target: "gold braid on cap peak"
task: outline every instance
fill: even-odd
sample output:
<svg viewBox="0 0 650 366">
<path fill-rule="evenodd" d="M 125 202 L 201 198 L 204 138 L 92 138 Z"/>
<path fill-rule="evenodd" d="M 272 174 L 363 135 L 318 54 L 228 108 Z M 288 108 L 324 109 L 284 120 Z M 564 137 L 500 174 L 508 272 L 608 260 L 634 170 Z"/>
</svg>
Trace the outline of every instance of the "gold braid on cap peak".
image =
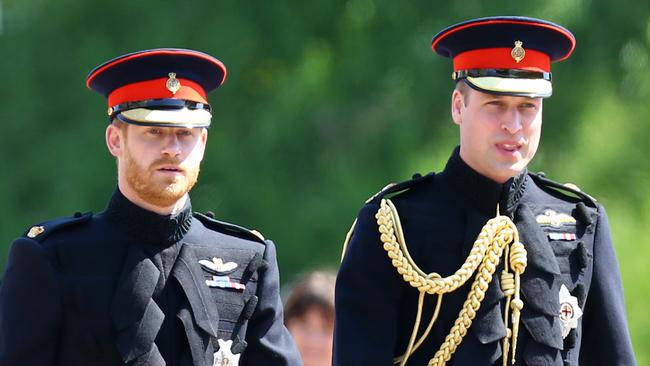
<svg viewBox="0 0 650 366">
<path fill-rule="evenodd" d="M 428 335 L 439 313 L 443 295 L 459 288 L 478 270 L 467 298 L 450 332 L 434 356 L 429 362 L 428 366 L 443 366 L 449 361 L 469 329 L 481 304 L 504 251 L 509 260 L 505 261 L 501 284 L 507 300 L 504 316 L 504 322 L 508 332 L 503 341 L 503 366 L 507 365 L 511 338 L 512 340 L 512 363 L 514 364 L 520 315 L 523 303 L 520 297 L 520 276 L 525 270 L 527 264 L 526 251 L 519 239 L 517 228 L 509 217 L 499 215 L 499 209 L 497 205 L 497 216 L 486 223 L 479 234 L 466 260 L 454 274 L 443 278 L 435 272 L 426 274 L 416 265 L 408 251 L 397 210 L 389 199 L 382 199 L 376 218 L 383 247 L 391 260 L 392 264 L 405 281 L 420 292 L 415 323 L 407 348 L 404 354 L 394 359 L 395 364 L 405 365 L 412 353 L 416 351 Z M 416 342 L 425 294 L 438 294 L 437 304 L 430 323 Z M 512 310 L 512 330 L 508 325 L 508 314 Z"/>
</svg>

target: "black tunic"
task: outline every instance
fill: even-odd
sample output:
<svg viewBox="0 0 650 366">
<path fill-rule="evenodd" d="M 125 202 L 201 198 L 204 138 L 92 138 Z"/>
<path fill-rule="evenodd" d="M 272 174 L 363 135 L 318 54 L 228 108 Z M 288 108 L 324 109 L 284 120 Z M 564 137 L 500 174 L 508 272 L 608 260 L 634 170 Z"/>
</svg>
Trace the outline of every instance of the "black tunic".
<svg viewBox="0 0 650 366">
<path fill-rule="evenodd" d="M 405 351 L 414 324 L 419 292 L 404 281 L 392 264 L 379 238 L 376 215 L 382 197 L 391 197 L 399 213 L 408 249 L 416 264 L 426 273 L 435 272 L 446 277 L 460 268 L 484 224 L 496 215 L 496 208 L 513 219 L 528 254 L 528 266 L 521 280 L 521 295 L 524 303 L 517 346 L 517 365 L 562 366 L 575 365 L 635 365 L 634 356 L 627 327 L 620 276 L 604 208 L 580 192 L 569 195 L 555 183 L 525 171 L 502 185 L 480 175 L 464 163 L 456 149 L 443 172 L 420 177 L 386 190 L 363 206 L 337 278 L 334 364 L 340 366 L 387 366 L 393 364 L 392 359 Z M 507 333 L 503 320 L 504 295 L 499 284 L 500 267 L 495 274 L 473 324 L 447 365 L 502 365 L 501 341 Z M 454 292 L 444 295 L 439 317 L 426 341 L 409 359 L 407 365 L 426 365 L 438 350 L 457 318 L 471 286 L 473 278 Z M 565 339 L 561 334 L 559 292 L 563 283 L 574 297 L 585 314 Z M 537 217 L 550 211 L 575 218 L 556 226 L 545 224 Z M 437 296 L 426 296 L 420 335 L 432 316 Z"/>
<path fill-rule="evenodd" d="M 241 354 L 240 365 L 302 365 L 295 346 L 282 321 L 282 306 L 279 296 L 279 278 L 274 243 L 260 239 L 247 230 L 192 213 L 189 198 L 182 212 L 165 217 L 143 209 L 132 203 L 116 190 L 106 210 L 98 215 L 78 215 L 41 224 L 45 231 L 32 238 L 25 236 L 17 239 L 12 246 L 0 292 L 0 366 L 61 365 L 213 365 L 214 353 L 219 349 L 218 340 L 232 340 L 232 352 Z M 199 260 L 211 260 L 215 257 L 238 265 L 227 276 L 234 284 L 242 284 L 246 288 L 211 287 L 205 282 L 215 275 L 199 264 Z"/>
</svg>

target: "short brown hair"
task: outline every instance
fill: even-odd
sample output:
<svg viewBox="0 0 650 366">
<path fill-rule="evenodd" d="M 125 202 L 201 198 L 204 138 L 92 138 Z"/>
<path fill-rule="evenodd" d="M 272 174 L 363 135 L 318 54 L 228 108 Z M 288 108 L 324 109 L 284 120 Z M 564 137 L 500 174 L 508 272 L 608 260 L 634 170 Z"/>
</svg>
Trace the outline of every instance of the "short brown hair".
<svg viewBox="0 0 650 366">
<path fill-rule="evenodd" d="M 455 90 L 458 90 L 463 97 L 464 104 L 467 105 L 469 100 L 469 95 L 468 97 L 470 87 L 468 85 L 464 80 L 460 80 L 456 82 Z"/>
<path fill-rule="evenodd" d="M 314 271 L 303 276 L 293 284 L 287 297 L 284 308 L 284 320 L 286 325 L 290 320 L 303 317 L 306 312 L 314 308 L 320 311 L 328 321 L 334 321 L 334 297 L 335 275 L 329 272 L 323 271 Z"/>
</svg>

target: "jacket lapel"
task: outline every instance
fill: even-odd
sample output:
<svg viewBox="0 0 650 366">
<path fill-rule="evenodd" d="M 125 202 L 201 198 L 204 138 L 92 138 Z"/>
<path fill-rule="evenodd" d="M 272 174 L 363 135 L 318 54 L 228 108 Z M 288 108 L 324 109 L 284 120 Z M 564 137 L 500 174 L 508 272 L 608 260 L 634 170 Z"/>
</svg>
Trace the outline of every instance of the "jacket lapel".
<svg viewBox="0 0 650 366">
<path fill-rule="evenodd" d="M 212 300 L 212 295 L 209 288 L 206 283 L 206 279 L 195 254 L 191 246 L 186 243 L 183 243 L 178 257 L 171 272 L 171 277 L 175 278 L 179 283 L 189 303 L 195 323 L 210 336 L 217 337 L 218 325 L 219 317 L 216 302 Z"/>
<path fill-rule="evenodd" d="M 117 287 L 111 305 L 111 315 L 117 335 L 117 347 L 124 362 L 128 363 L 132 361 L 136 364 L 146 360 L 147 365 L 164 365 L 162 358 L 154 342 L 164 319 L 164 314 L 152 298 L 160 273 L 155 266 L 137 246 L 131 245 L 128 250 Z"/>
<path fill-rule="evenodd" d="M 534 341 L 545 346 L 561 350 L 563 346 L 559 316 L 560 269 L 555 256 L 543 232 L 530 208 L 522 203 L 516 211 L 515 222 L 520 234 L 520 239 L 527 251 L 528 266 L 521 279 L 521 289 L 525 304 L 522 314 L 522 321 Z"/>
</svg>

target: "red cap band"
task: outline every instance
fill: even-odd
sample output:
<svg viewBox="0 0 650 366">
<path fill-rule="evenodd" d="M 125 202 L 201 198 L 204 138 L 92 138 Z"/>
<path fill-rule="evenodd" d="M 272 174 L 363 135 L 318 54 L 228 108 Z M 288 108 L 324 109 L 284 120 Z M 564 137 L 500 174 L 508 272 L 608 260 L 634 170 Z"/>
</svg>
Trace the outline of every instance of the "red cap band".
<svg viewBox="0 0 650 366">
<path fill-rule="evenodd" d="M 141 101 L 151 99 L 163 99 L 168 98 L 175 99 L 179 99 L 208 104 L 207 97 L 205 92 L 199 84 L 187 79 L 177 79 L 180 83 L 180 88 L 174 93 L 167 89 L 166 85 L 168 78 L 159 78 L 161 79 L 148 80 L 125 85 L 112 91 L 108 97 L 108 106 L 110 107 L 127 102 Z"/>
<path fill-rule="evenodd" d="M 489 48 L 487 49 L 476 49 L 460 53 L 453 58 L 454 71 L 473 69 L 516 69 L 543 72 L 550 72 L 550 57 L 545 53 L 531 49 L 525 49 L 525 56 L 518 64 L 511 54 L 512 48 Z"/>
</svg>

